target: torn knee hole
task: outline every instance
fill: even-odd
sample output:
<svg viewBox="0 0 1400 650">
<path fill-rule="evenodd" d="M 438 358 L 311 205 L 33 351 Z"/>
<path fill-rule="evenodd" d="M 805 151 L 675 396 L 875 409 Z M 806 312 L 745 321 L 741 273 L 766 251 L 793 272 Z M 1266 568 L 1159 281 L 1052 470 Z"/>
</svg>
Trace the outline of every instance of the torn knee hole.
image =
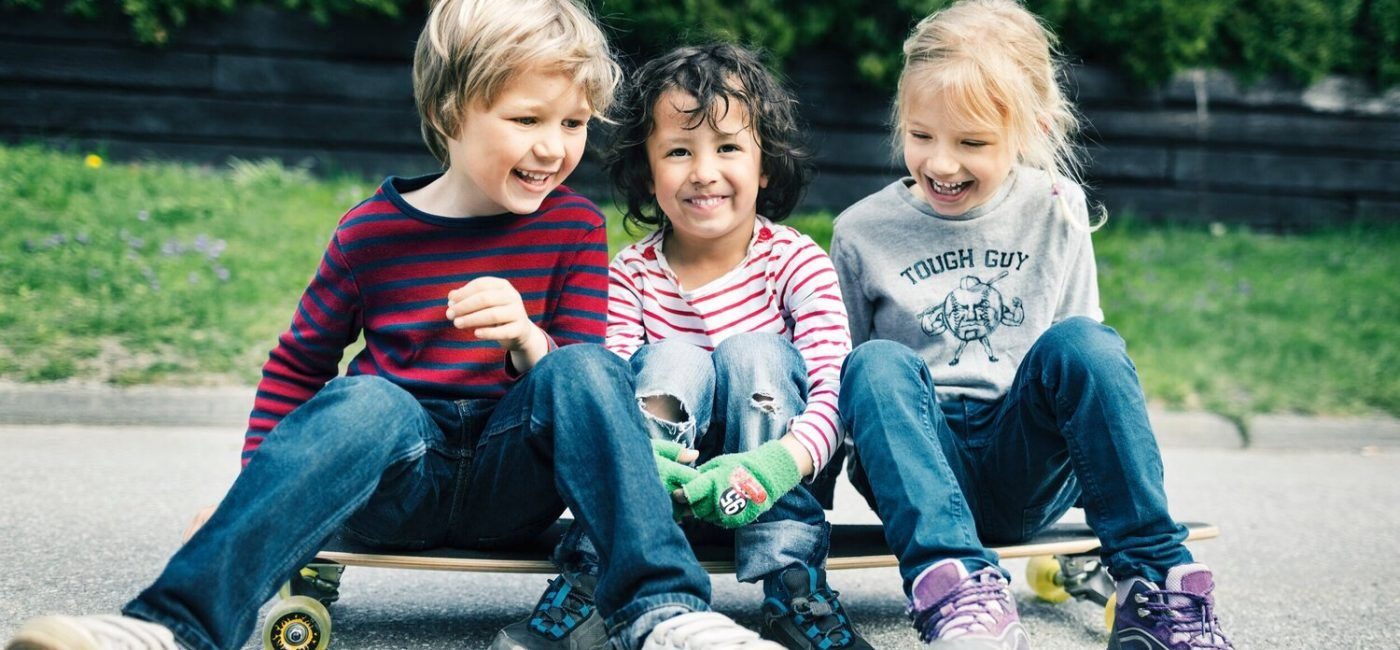
<svg viewBox="0 0 1400 650">
<path fill-rule="evenodd" d="M 683 404 L 674 396 L 663 394 L 639 397 L 638 401 L 643 411 L 659 419 L 673 423 L 682 423 L 688 420 L 689 416 Z"/>
<path fill-rule="evenodd" d="M 762 393 L 755 393 L 752 397 L 753 405 L 759 410 L 769 414 L 776 414 L 777 410 L 776 400 L 770 395 Z"/>
</svg>

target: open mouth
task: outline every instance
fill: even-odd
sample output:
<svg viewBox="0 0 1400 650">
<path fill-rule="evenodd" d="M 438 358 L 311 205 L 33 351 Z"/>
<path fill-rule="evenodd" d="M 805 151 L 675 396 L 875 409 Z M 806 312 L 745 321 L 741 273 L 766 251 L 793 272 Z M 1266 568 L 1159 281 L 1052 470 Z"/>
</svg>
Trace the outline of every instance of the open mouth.
<svg viewBox="0 0 1400 650">
<path fill-rule="evenodd" d="M 943 183 L 928 177 L 929 183 L 935 194 L 945 197 L 956 197 L 960 195 L 969 188 L 974 181 L 970 180 L 954 183 Z"/>
<path fill-rule="evenodd" d="M 706 195 L 704 196 L 698 196 L 685 199 L 685 202 L 699 209 L 703 210 L 712 208 L 720 204 L 725 201 L 727 197 L 714 195 Z"/>
<path fill-rule="evenodd" d="M 529 171 L 518 169 L 512 169 L 513 175 L 528 185 L 535 186 L 543 186 L 553 174 L 553 172 L 541 172 Z"/>
</svg>

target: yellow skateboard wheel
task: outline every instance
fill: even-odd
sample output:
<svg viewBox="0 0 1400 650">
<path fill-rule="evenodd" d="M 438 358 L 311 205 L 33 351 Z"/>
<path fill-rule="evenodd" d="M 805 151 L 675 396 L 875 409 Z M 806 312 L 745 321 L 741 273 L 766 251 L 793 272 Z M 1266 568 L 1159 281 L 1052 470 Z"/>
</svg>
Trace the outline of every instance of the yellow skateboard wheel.
<svg viewBox="0 0 1400 650">
<path fill-rule="evenodd" d="M 325 606 L 315 599 L 307 596 L 293 596 L 275 602 L 265 621 L 263 632 L 263 650 L 324 650 L 329 647 L 331 636 L 331 618 Z"/>
<path fill-rule="evenodd" d="M 1045 601 L 1058 604 L 1068 600 L 1072 597 L 1064 588 L 1060 581 L 1061 569 L 1059 561 L 1054 556 L 1034 556 L 1028 562 L 1026 572 L 1027 583 L 1038 597 Z"/>
<path fill-rule="evenodd" d="M 1114 626 L 1116 611 L 1116 592 L 1110 595 L 1105 607 L 1104 617 L 1106 629 L 1111 633 Z"/>
</svg>

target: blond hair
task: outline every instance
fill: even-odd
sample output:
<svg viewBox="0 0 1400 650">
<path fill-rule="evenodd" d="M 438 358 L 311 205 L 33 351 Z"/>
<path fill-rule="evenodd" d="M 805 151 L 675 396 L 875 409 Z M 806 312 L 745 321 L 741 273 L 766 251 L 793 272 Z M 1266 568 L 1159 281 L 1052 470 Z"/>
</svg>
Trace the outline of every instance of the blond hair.
<svg viewBox="0 0 1400 650">
<path fill-rule="evenodd" d="M 904 43 L 904 66 L 898 82 L 893 118 L 896 147 L 902 147 L 902 135 L 905 129 L 905 106 L 915 92 L 921 95 L 935 94 L 950 103 L 950 113 L 968 122 L 963 126 L 992 129 L 1006 134 L 1020 164 L 1045 171 L 1055 178 L 1079 182 L 1081 161 L 1073 139 L 1080 129 L 1080 120 L 1061 87 L 1062 67 L 1055 50 L 1057 38 L 1016 0 L 962 0 L 921 20 Z"/>
<path fill-rule="evenodd" d="M 469 106 L 491 106 L 505 88 L 517 75 L 536 66 L 569 74 L 584 91 L 594 115 L 602 117 L 610 105 L 622 74 L 602 32 L 585 9 L 572 0 L 435 0 L 418 41 L 414 59 L 413 84 L 424 140 L 435 158 L 448 165 L 447 142 L 459 132 L 464 111 Z"/>
</svg>

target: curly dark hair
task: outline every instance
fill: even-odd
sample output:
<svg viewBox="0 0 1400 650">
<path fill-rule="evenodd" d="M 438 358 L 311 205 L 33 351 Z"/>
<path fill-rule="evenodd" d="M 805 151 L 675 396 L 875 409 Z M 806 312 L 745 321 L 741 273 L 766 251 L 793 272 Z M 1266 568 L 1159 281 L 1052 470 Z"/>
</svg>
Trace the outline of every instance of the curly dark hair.
<svg viewBox="0 0 1400 650">
<path fill-rule="evenodd" d="M 641 66 L 629 79 L 614 107 L 614 136 L 603 160 L 619 202 L 624 204 L 627 223 L 649 228 L 660 227 L 667 221 L 650 189 L 652 178 L 645 143 L 654 128 L 654 108 L 664 93 L 673 89 L 692 95 L 699 103 L 687 113 L 692 117 L 689 128 L 698 128 L 702 123 L 718 130 L 717 123 L 736 101 L 746 109 L 761 150 L 761 169 L 768 179 L 767 187 L 759 189 L 756 201 L 757 213 L 775 222 L 786 218 L 795 208 L 813 174 L 812 154 L 806 143 L 797 110 L 797 100 L 763 64 L 757 54 L 728 42 L 678 48 Z"/>
</svg>

